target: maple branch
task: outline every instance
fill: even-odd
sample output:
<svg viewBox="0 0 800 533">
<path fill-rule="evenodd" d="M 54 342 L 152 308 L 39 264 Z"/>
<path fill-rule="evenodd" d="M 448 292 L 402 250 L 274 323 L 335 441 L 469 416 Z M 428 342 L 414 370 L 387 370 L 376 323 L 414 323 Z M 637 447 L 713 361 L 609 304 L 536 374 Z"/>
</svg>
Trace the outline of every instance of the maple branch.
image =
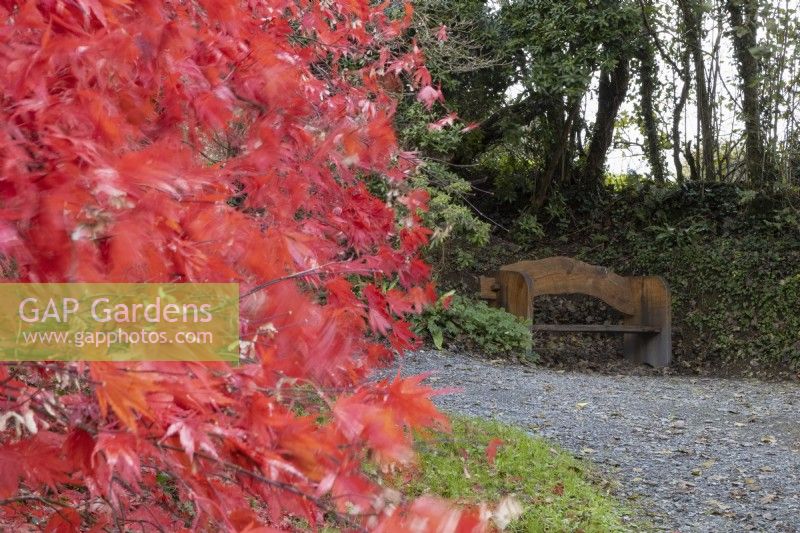
<svg viewBox="0 0 800 533">
<path fill-rule="evenodd" d="M 445 164 L 449 166 L 460 168 L 467 168 L 480 167 L 481 165 L 480 163 L 476 163 L 462 164 L 453 163 L 444 159 L 438 158 L 431 156 L 424 156 L 419 159 L 426 161 L 431 161 L 440 163 Z M 411 158 L 406 158 L 404 159 L 408 160 Z"/>
<path fill-rule="evenodd" d="M 510 232 L 510 230 L 481 211 L 472 203 L 468 199 L 462 195 L 458 196 L 465 202 L 479 215 L 497 227 L 507 232 Z"/>
<path fill-rule="evenodd" d="M 4 499 L 0 499 L 0 506 L 2 506 L 30 501 L 38 501 L 44 504 L 57 507 L 72 508 L 76 508 L 69 504 L 50 499 L 42 496 L 30 494 L 32 495 L 23 495 L 11 498 Z"/>
<path fill-rule="evenodd" d="M 0 258 L 0 273 L 9 279 L 91 279 L 135 282 L 216 278 L 222 270 L 242 283 L 240 300 L 283 281 L 316 288 L 333 277 L 372 276 L 378 282 L 400 270 L 393 260 L 409 259 L 418 248 L 412 243 L 397 251 L 398 230 L 393 223 L 363 224 L 364 219 L 394 220 L 394 205 L 348 190 L 361 173 L 401 178 L 407 162 L 394 160 L 398 146 L 391 134 L 391 113 L 405 83 L 427 78 L 420 49 L 397 44 L 408 23 L 387 16 L 383 4 L 334 2 L 335 6 L 266 13 L 258 2 L 226 4 L 224 25 L 196 3 L 155 2 L 151 9 L 130 9 L 106 2 L 96 13 L 103 23 L 86 25 L 81 12 L 60 13 L 58 3 L 39 6 L 42 17 L 12 17 L 3 28 L 10 43 L 0 55 L 0 71 L 25 71 L 35 94 L 0 81 L 5 100 L 0 109 L 0 122 L 15 126 L 0 142 L 0 152 L 7 156 L 14 201 L 37 204 L 38 210 L 13 210 L 7 222 L 16 229 L 14 251 Z M 392 507 L 371 498 L 381 490 L 381 481 L 370 476 L 340 495 L 302 474 L 312 468 L 322 476 L 361 476 L 368 449 L 362 442 L 335 442 L 336 463 L 325 455 L 284 457 L 285 468 L 273 473 L 267 464 L 237 461 L 238 450 L 214 451 L 232 433 L 243 454 L 264 457 L 283 421 L 242 416 L 241 409 L 252 396 L 271 393 L 254 387 L 273 384 L 276 368 L 260 364 L 254 350 L 251 365 L 142 365 L 120 362 L 107 371 L 97 364 L 60 361 L 0 362 L 0 406 L 13 415 L 21 438 L 0 444 L 0 460 L 23 474 L 1 480 L 0 511 L 20 511 L 0 520 L 0 529 L 25 530 L 33 513 L 52 520 L 45 528 L 95 526 L 101 531 L 171 531 L 182 517 L 208 515 L 231 527 L 230 509 L 253 508 L 259 521 L 274 505 L 302 508 L 312 522 L 318 515 L 343 530 L 365 531 L 372 518 L 388 518 Z M 274 316 L 289 315 L 278 339 L 310 338 L 309 348 L 337 350 L 339 333 L 346 339 L 343 364 L 331 369 L 308 368 L 302 351 L 279 349 L 303 382 L 272 392 L 293 414 L 299 405 L 322 416 L 316 425 L 298 421 L 291 429 L 313 441 L 320 427 L 337 434 L 336 420 L 327 414 L 339 396 L 364 379 L 374 362 L 364 354 L 373 341 L 361 320 L 364 303 L 359 295 L 344 302 L 335 346 L 317 332 L 317 324 L 299 320 L 312 304 L 323 316 L 337 311 L 294 290 Z M 309 250 L 325 250 L 316 263 L 290 262 L 266 276 L 258 267 L 272 260 L 266 225 L 280 232 L 297 226 L 308 211 L 322 228 L 306 236 Z M 178 61 L 162 60 L 157 32 L 166 19 L 170 22 L 170 38 L 199 51 Z M 82 455 L 98 447 L 107 451 L 106 464 L 124 456 L 132 476 L 96 470 Z M 370 142 L 345 143 L 343 153 L 333 133 L 355 126 Z M 49 220 L 81 228 L 80 249 L 69 232 L 50 232 Z M 38 115 L 25 113 L 31 98 L 44 101 L 52 112 Z M 240 213 L 230 213 L 224 199 L 250 194 Z M 110 76 L 121 83 L 99 83 L 88 99 L 81 91 L 87 82 Z M 46 179 L 63 163 L 82 172 L 60 172 L 57 192 Z M 373 242 L 392 246 L 384 260 L 366 249 Z M 53 16 L 68 30 L 39 36 Z M 175 493 L 162 484 L 160 471 L 176 472 Z M 201 453 L 187 454 L 186 435 L 200 439 Z M 428 280 L 425 268 L 409 274 L 414 286 Z M 77 453 L 65 453 L 52 444 L 68 440 Z M 364 510 L 350 512 L 347 501 L 366 501 Z M 222 239 L 247 255 L 232 254 L 217 242 Z M 300 28 L 306 37 L 265 27 Z M 341 172 L 351 156 L 357 156 L 359 167 Z M 361 81 L 374 70 L 387 80 Z M 341 215 L 329 216 L 332 199 L 340 206 Z M 100 205 L 86 190 L 102 190 Z M 173 435 L 181 423 L 182 433 L 163 443 L 165 432 Z M 409 521 L 428 512 L 408 509 Z M 259 141 L 264 150 L 245 150 Z M 74 47 L 73 33 L 86 45 Z M 316 380 L 338 388 L 321 389 Z M 95 495 L 98 482 L 106 496 Z"/>
<path fill-rule="evenodd" d="M 227 75 L 221 80 L 223 83 L 228 81 L 240 66 L 250 57 L 252 53 L 252 49 L 247 51 L 247 53 L 239 60 L 235 63 Z"/>
<path fill-rule="evenodd" d="M 25 502 L 36 501 L 54 508 L 55 513 L 59 515 L 63 519 L 68 522 L 68 518 L 62 513 L 62 509 L 68 508 L 71 509 L 76 509 L 76 507 L 69 504 L 50 499 L 42 496 L 30 494 L 32 495 L 23 495 L 16 497 L 0 500 L 0 507 L 16 503 L 21 503 Z"/>
<path fill-rule="evenodd" d="M 304 277 L 319 271 L 326 267 L 334 264 L 341 263 L 340 261 L 333 261 L 289 275 L 277 278 L 257 285 L 250 290 L 239 296 L 240 301 L 249 296 L 278 283 L 289 280 Z"/>
<path fill-rule="evenodd" d="M 12 376 L 9 376 L 1 382 L 0 383 L 0 388 L 14 389 L 18 391 L 19 387 L 12 385 L 7 385 L 16 377 Z"/>
</svg>

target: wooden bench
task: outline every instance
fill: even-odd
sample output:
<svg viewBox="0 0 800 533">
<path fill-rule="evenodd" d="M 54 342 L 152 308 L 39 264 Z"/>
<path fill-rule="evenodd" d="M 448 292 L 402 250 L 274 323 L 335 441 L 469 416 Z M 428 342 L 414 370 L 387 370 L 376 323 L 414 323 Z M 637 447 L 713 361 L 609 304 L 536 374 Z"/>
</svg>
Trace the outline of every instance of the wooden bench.
<svg viewBox="0 0 800 533">
<path fill-rule="evenodd" d="M 533 331 L 556 333 L 588 332 L 622 334 L 624 338 L 623 353 L 626 358 L 656 367 L 669 366 L 672 355 L 671 324 L 671 297 L 666 283 L 661 276 L 641 276 L 625 277 L 617 275 L 605 268 L 588 264 L 568 257 L 553 257 L 535 261 L 522 261 L 501 267 L 496 277 L 480 277 L 480 296 L 511 313 L 531 321 Z M 570 325 L 534 323 L 534 297 L 542 295 L 555 295 L 560 294 L 584 294 L 598 298 L 625 316 L 622 324 L 582 324 Z"/>
</svg>

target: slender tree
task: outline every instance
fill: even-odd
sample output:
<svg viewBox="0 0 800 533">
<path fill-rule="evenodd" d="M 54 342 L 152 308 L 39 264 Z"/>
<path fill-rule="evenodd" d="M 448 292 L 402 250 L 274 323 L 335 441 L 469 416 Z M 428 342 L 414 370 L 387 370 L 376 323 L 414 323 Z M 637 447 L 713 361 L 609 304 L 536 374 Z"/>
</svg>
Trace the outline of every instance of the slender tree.
<svg viewBox="0 0 800 533">
<path fill-rule="evenodd" d="M 731 38 L 733 42 L 742 97 L 741 113 L 744 124 L 745 146 L 745 166 L 748 180 L 753 187 L 764 187 L 772 181 L 773 173 L 769 167 L 764 147 L 760 96 L 759 61 L 754 54 L 757 44 L 758 16 L 758 2 L 754 0 L 727 0 L 725 6 L 729 15 Z"/>
<path fill-rule="evenodd" d="M 649 163 L 653 179 L 658 183 L 665 183 L 664 159 L 661 149 L 657 114 L 655 109 L 656 89 L 658 83 L 655 50 L 649 33 L 643 31 L 637 53 L 637 60 L 639 83 L 641 127 L 645 142 L 645 153 Z"/>
<path fill-rule="evenodd" d="M 685 30 L 685 39 L 691 55 L 694 71 L 697 118 L 699 124 L 702 162 L 700 178 L 711 181 L 715 180 L 716 174 L 714 161 L 715 147 L 715 137 L 712 127 L 712 104 L 708 92 L 706 69 L 702 43 L 702 6 L 695 0 L 678 0 Z"/>
</svg>

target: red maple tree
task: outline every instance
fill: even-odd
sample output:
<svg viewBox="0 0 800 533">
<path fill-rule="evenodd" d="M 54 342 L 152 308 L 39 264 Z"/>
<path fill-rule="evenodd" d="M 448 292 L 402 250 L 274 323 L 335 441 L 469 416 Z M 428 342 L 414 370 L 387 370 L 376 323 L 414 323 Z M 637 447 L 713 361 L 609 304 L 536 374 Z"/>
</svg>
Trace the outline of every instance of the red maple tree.
<svg viewBox="0 0 800 533">
<path fill-rule="evenodd" d="M 417 378 L 364 382 L 368 372 L 414 341 L 404 317 L 433 299 L 428 267 L 416 255 L 429 233 L 418 217 L 428 198 L 403 182 L 416 161 L 398 148 L 392 126 L 395 103 L 384 89 L 386 78 L 398 77 L 430 104 L 439 97 L 416 46 L 398 45 L 412 12 L 401 2 L 289 0 L 0 0 L 0 262 L 7 282 L 239 282 L 241 289 L 241 363 L 7 363 L 0 365 L 0 526 L 5 529 L 157 531 L 200 530 L 274 531 L 332 523 L 346 530 L 409 531 L 472 531 L 485 527 L 485 516 L 428 497 L 409 501 L 363 472 L 365 461 L 385 469 L 412 462 L 411 431 L 448 423 L 429 400 L 432 392 Z M 367 180 L 382 180 L 389 191 L 386 200 L 369 193 Z"/>
</svg>

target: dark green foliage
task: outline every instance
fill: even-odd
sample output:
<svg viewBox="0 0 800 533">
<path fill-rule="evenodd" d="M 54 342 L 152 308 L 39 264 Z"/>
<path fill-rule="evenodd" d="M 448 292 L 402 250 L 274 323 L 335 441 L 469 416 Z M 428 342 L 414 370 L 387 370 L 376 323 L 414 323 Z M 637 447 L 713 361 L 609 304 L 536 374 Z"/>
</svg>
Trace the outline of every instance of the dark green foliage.
<svg viewBox="0 0 800 533">
<path fill-rule="evenodd" d="M 430 153 L 449 154 L 448 160 L 458 165 L 453 170 L 496 195 L 490 200 L 518 209 L 528 207 L 533 198 L 544 199 L 552 188 L 565 182 L 578 183 L 592 135 L 590 126 L 580 113 L 580 102 L 591 89 L 592 77 L 600 71 L 607 73 L 627 64 L 633 46 L 631 36 L 638 33 L 638 5 L 627 0 L 603 0 L 596 2 L 554 2 L 547 0 L 515 0 L 499 3 L 471 0 L 422 0 L 415 3 L 417 14 L 414 31 L 425 51 L 433 78 L 441 82 L 449 111 L 454 111 L 466 121 L 479 121 L 481 127 L 463 136 L 449 153 L 427 139 L 405 145 L 417 146 Z M 434 36 L 441 24 L 448 28 L 447 42 L 437 41 Z M 424 137 L 418 127 L 409 137 Z"/>
<path fill-rule="evenodd" d="M 612 0 L 603 0 L 592 2 L 554 2 L 550 0 L 517 0 L 504 4 L 502 14 L 508 47 L 522 52 L 516 60 L 522 63 L 517 71 L 518 81 L 523 84 L 525 90 L 551 96 L 582 96 L 587 89 L 587 84 L 593 72 L 603 67 L 611 67 L 618 62 L 620 51 L 631 45 L 631 37 L 638 27 L 638 13 L 636 4 Z"/>
<path fill-rule="evenodd" d="M 519 242 L 535 242 L 545 235 L 544 229 L 535 215 L 527 214 L 522 214 L 514 221 L 514 225 L 512 227 L 512 236 Z"/>
<path fill-rule="evenodd" d="M 427 163 L 419 169 L 418 174 L 412 178 L 412 182 L 416 187 L 425 188 L 430 194 L 429 210 L 423 215 L 426 225 L 434 230 L 427 252 L 428 260 L 432 263 L 443 268 L 445 264 L 451 264 L 458 268 L 474 266 L 475 252 L 487 244 L 489 240 L 490 228 L 489 224 L 479 219 L 473 210 L 466 205 L 465 198 L 471 194 L 471 185 L 439 163 Z"/>
<path fill-rule="evenodd" d="M 456 111 L 467 122 L 486 118 L 486 114 L 504 104 L 504 93 L 514 72 L 514 66 L 508 57 L 507 36 L 501 13 L 492 2 L 484 0 L 415 0 L 414 5 L 415 18 L 413 28 L 413 36 L 425 52 L 427 66 L 436 82 L 441 84 L 449 108 Z M 439 41 L 437 34 L 441 25 L 447 28 L 447 41 Z"/>
<path fill-rule="evenodd" d="M 543 163 L 545 155 L 521 142 L 523 135 L 531 133 L 518 132 L 518 142 L 510 142 L 494 146 L 479 158 L 478 162 L 477 173 L 491 177 L 491 185 L 495 200 L 507 205 L 524 205 L 535 189 L 535 181 L 530 178 Z"/>
<path fill-rule="evenodd" d="M 448 346 L 477 350 L 488 355 L 525 355 L 530 359 L 535 358 L 530 352 L 531 337 L 528 323 L 499 309 L 494 308 L 481 301 L 472 300 L 456 295 L 447 309 L 441 302 L 414 319 L 414 331 L 421 337 L 427 339 L 438 349 Z"/>
</svg>

